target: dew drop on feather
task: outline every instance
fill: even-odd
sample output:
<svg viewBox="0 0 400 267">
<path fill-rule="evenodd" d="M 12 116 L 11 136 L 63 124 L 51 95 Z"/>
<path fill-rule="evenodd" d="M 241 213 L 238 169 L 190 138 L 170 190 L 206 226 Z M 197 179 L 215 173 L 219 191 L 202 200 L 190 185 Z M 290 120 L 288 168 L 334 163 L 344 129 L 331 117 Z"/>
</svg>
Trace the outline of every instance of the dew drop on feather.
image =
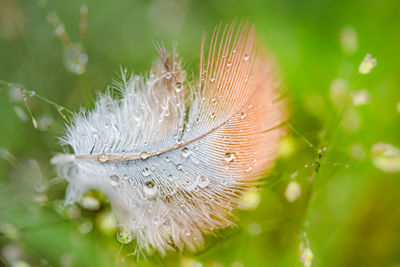
<svg viewBox="0 0 400 267">
<path fill-rule="evenodd" d="M 157 187 L 154 183 L 153 181 L 149 181 L 145 183 L 143 189 L 144 193 L 149 197 L 154 197 L 156 195 L 157 191 Z"/>
<path fill-rule="evenodd" d="M 145 177 L 146 177 L 150 176 L 151 172 L 148 168 L 146 168 L 142 171 L 142 175 Z"/>
<path fill-rule="evenodd" d="M 150 154 L 148 152 L 144 151 L 140 153 L 140 158 L 143 160 L 145 160 L 149 158 L 150 156 Z"/>
<path fill-rule="evenodd" d="M 227 163 L 229 163 L 233 161 L 234 161 L 235 157 L 233 153 L 229 152 L 227 152 L 226 154 L 225 152 L 224 158 Z"/>
<path fill-rule="evenodd" d="M 201 174 L 198 178 L 199 182 L 198 181 L 198 186 L 203 188 L 204 187 L 208 186 L 209 182 L 209 180 L 206 176 L 202 175 Z"/>
<path fill-rule="evenodd" d="M 107 162 L 108 158 L 107 155 L 103 154 L 101 154 L 98 158 L 99 161 L 105 163 L 103 162 Z"/>
<path fill-rule="evenodd" d="M 182 88 L 182 83 L 178 82 L 177 82 L 175 86 L 175 91 L 177 92 L 181 92 L 183 87 Z"/>
<path fill-rule="evenodd" d="M 119 176 L 115 175 L 111 175 L 110 177 L 110 181 L 111 185 L 115 187 L 116 186 L 119 184 Z"/>
<path fill-rule="evenodd" d="M 185 148 L 182 148 L 182 156 L 185 158 L 187 158 L 190 154 L 191 153 L 189 149 L 187 147 L 183 147 Z"/>
</svg>

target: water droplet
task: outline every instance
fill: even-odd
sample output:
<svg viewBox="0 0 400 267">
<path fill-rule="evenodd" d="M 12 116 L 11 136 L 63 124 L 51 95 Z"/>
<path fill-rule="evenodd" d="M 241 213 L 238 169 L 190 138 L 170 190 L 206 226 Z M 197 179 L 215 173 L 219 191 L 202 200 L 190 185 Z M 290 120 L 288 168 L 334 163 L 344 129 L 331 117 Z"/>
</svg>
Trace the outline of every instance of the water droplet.
<svg viewBox="0 0 400 267">
<path fill-rule="evenodd" d="M 154 197 L 156 195 L 157 191 L 157 187 L 154 183 L 153 181 L 149 181 L 145 183 L 144 186 L 143 190 L 146 195 L 150 197 Z"/>
<path fill-rule="evenodd" d="M 133 237 L 132 233 L 124 228 L 121 228 L 118 232 L 116 236 L 117 240 L 122 244 L 126 244 L 130 243 L 133 239 Z"/>
<path fill-rule="evenodd" d="M 178 170 L 182 170 L 183 169 L 183 165 L 181 164 L 179 164 L 176 166 Z"/>
<path fill-rule="evenodd" d="M 165 160 L 167 163 L 171 162 L 171 159 L 168 157 L 166 157 Z"/>
<path fill-rule="evenodd" d="M 119 184 L 119 176 L 117 175 L 112 175 L 110 176 L 111 182 L 110 180 L 111 185 L 115 187 L 116 186 Z"/>
<path fill-rule="evenodd" d="M 187 147 L 183 147 L 185 148 L 182 148 L 182 156 L 185 158 L 187 158 L 190 154 L 191 153 L 189 149 Z"/>
<path fill-rule="evenodd" d="M 150 176 L 151 172 L 148 168 L 145 168 L 142 172 L 143 176 L 146 177 Z"/>
<path fill-rule="evenodd" d="M 172 76 L 171 72 L 167 72 L 165 76 L 166 79 L 170 79 Z"/>
<path fill-rule="evenodd" d="M 129 180 L 130 177 L 128 176 L 130 175 L 124 174 L 123 177 L 124 180 Z"/>
<path fill-rule="evenodd" d="M 248 54 L 245 54 L 244 56 L 244 60 L 246 61 L 250 60 L 248 59 L 250 58 Z"/>
<path fill-rule="evenodd" d="M 227 64 L 228 67 L 232 66 L 232 62 L 230 60 Z"/>
<path fill-rule="evenodd" d="M 211 118 L 215 118 L 216 115 L 214 111 L 212 114 L 211 112 Z"/>
<path fill-rule="evenodd" d="M 210 77 L 210 82 L 214 82 L 215 80 L 215 78 L 214 77 Z"/>
<path fill-rule="evenodd" d="M 235 158 L 234 154 L 229 152 L 227 152 L 226 154 L 225 152 L 224 158 L 227 163 L 228 163 L 232 162 Z"/>
<path fill-rule="evenodd" d="M 145 160 L 149 158 L 150 156 L 150 154 L 148 152 L 144 151 L 140 153 L 140 158 L 143 160 Z"/>
<path fill-rule="evenodd" d="M 206 176 L 202 175 L 201 174 L 198 178 L 199 182 L 198 181 L 198 186 L 203 188 L 204 187 L 208 186 L 209 182 L 209 180 Z"/>
<path fill-rule="evenodd" d="M 189 180 L 185 182 L 185 189 L 188 191 L 193 191 L 197 186 L 197 181 L 189 181 Z"/>
<path fill-rule="evenodd" d="M 241 112 L 240 115 L 241 119 L 244 119 L 247 115 L 245 112 Z"/>
<path fill-rule="evenodd" d="M 217 105 L 218 102 L 216 98 L 214 96 L 211 100 L 213 104 L 213 105 Z"/>
<path fill-rule="evenodd" d="M 107 155 L 104 154 L 100 154 L 102 155 L 99 155 L 98 159 L 99 161 L 105 163 L 103 162 L 107 162 L 108 158 Z"/>
<path fill-rule="evenodd" d="M 245 170 L 247 173 L 252 171 L 253 168 L 250 166 L 248 166 Z"/>
<path fill-rule="evenodd" d="M 177 82 L 175 86 L 175 91 L 177 92 L 181 92 L 183 87 L 182 84 L 183 83 Z"/>
</svg>

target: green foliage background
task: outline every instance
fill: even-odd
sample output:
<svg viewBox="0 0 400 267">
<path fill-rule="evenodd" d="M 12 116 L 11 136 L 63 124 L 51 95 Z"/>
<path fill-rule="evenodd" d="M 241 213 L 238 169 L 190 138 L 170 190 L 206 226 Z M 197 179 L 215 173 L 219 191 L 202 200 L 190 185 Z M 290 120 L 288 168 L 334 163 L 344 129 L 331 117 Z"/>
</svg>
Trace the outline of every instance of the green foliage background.
<svg viewBox="0 0 400 267">
<path fill-rule="evenodd" d="M 86 92 L 88 87 L 92 95 L 102 91 L 117 77 L 121 65 L 139 73 L 147 72 L 156 54 L 152 41 L 164 41 L 168 47 L 175 40 L 189 72 L 197 70 L 202 30 L 210 31 L 220 22 L 229 23 L 235 18 L 247 20 L 256 25 L 258 38 L 266 44 L 275 58 L 286 88 L 292 111 L 291 123 L 301 135 L 291 132 L 290 147 L 295 151 L 280 159 L 261 191 L 261 203 L 256 210 L 238 212 L 238 228 L 223 230 L 220 237 L 207 239 L 207 249 L 196 254 L 172 255 L 162 259 L 155 255 L 136 261 L 136 256 L 129 256 L 133 245 L 120 246 L 113 234 L 101 229 L 101 216 L 110 210 L 106 200 L 99 195 L 102 205 L 100 211 L 87 211 L 77 206 L 78 216 L 72 216 L 59 205 L 64 197 L 65 183 L 54 183 L 41 190 L 56 175 L 48 160 L 61 149 L 56 137 L 63 134 L 64 122 L 55 109 L 35 98 L 29 98 L 28 103 L 35 117 L 48 116 L 54 121 L 46 131 L 35 130 L 29 119 L 24 122 L 15 114 L 15 107 L 25 108 L 23 104 L 10 102 L 9 87 L 2 85 L 0 93 L 0 147 L 8 150 L 16 159 L 6 155 L 0 159 L 0 225 L 13 225 L 17 231 L 5 230 L 0 235 L 0 265 L 7 265 L 7 245 L 13 244 L 21 248 L 23 260 L 33 266 L 198 266 L 199 262 L 204 266 L 301 266 L 298 243 L 306 241 L 305 232 L 314 256 L 311 266 L 400 266 L 400 173 L 388 173 L 374 167 L 370 151 L 374 143 L 383 142 L 400 147 L 400 113 L 395 110 L 400 100 L 400 18 L 400 2 L 396 0 L 355 0 L 345 1 L 313 0 L 249 1 L 215 0 L 197 1 L 193 0 L 159 1 L 132 0 L 104 1 L 68 1 L 0 0 L 0 80 L 17 83 L 75 111 L 93 104 Z M 84 3 L 88 6 L 88 25 L 83 44 L 89 60 L 85 74 L 81 76 L 68 72 L 63 63 L 63 45 L 46 19 L 49 11 L 56 11 L 73 42 L 78 42 L 79 9 Z M 351 54 L 341 46 L 341 31 L 350 26 L 355 30 L 359 48 Z M 298 181 L 302 187 L 302 196 L 292 204 L 283 195 L 290 179 Z M 358 66 L 368 52 L 376 58 L 379 65 L 368 75 L 359 74 Z M 368 104 L 353 107 L 349 94 L 360 89 L 367 89 L 371 99 Z M 332 81 L 339 79 L 346 85 L 344 96 L 335 96 Z M 261 233 L 254 236 L 249 233 L 248 226 L 253 223 L 261 225 Z M 84 224 L 94 226 L 88 233 L 82 234 Z M 327 147 L 320 157 L 317 150 Z M 304 139 L 310 140 L 314 148 L 308 146 Z"/>
</svg>

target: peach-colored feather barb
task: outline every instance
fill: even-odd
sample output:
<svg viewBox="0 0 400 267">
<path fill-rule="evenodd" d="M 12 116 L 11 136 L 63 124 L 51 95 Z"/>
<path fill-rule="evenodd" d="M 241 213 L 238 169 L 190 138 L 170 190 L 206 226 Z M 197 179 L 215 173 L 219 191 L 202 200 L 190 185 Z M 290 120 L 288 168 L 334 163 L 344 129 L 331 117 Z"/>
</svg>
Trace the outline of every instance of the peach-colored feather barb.
<svg viewBox="0 0 400 267">
<path fill-rule="evenodd" d="M 51 160 L 57 167 L 59 174 L 69 182 L 66 200 L 70 202 L 77 201 L 90 189 L 101 190 L 108 196 L 123 228 L 136 238 L 137 251 L 149 251 L 156 249 L 163 256 L 170 250 L 183 250 L 186 246 L 194 251 L 204 246 L 204 235 L 215 233 L 218 229 L 233 225 L 233 212 L 244 192 L 251 190 L 270 168 L 277 157 L 277 144 L 285 132 L 282 125 L 287 115 L 284 99 L 280 97 L 279 85 L 275 77 L 272 62 L 261 52 L 255 50 L 254 29 L 245 24 L 240 26 L 218 26 L 213 34 L 207 50 L 205 34 L 202 41 L 199 74 L 199 80 L 192 82 L 188 81 L 179 61 L 175 47 L 170 55 L 162 45 L 156 45 L 159 56 L 147 77 L 122 74 L 122 80 L 115 85 L 122 94 L 121 98 L 114 98 L 109 94 L 99 96 L 93 110 L 76 114 L 62 139 L 64 144 L 72 147 L 74 154 L 59 154 Z"/>
</svg>

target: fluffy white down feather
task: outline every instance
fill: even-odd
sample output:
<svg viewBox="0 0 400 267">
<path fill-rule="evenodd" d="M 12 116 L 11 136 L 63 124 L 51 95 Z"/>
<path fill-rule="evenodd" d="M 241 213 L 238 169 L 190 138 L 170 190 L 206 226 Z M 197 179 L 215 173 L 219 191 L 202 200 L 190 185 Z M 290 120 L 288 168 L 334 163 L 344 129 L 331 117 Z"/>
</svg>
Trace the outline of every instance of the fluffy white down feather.
<svg viewBox="0 0 400 267">
<path fill-rule="evenodd" d="M 205 234 L 214 234 L 216 230 L 233 224 L 232 210 L 236 207 L 243 191 L 248 190 L 275 159 L 276 144 L 283 131 L 278 126 L 285 117 L 282 107 L 282 101 L 277 100 L 276 85 L 271 77 L 269 64 L 259 62 L 254 51 L 253 31 L 244 26 L 234 38 L 234 26 L 226 29 L 219 39 L 218 28 L 210 45 L 209 59 L 201 64 L 199 81 L 194 84 L 187 82 L 185 73 L 181 68 L 174 48 L 170 57 L 163 47 L 158 47 L 159 59 L 154 63 L 149 75 L 145 77 L 122 73 L 122 81 L 116 85 L 121 97 L 113 97 L 110 92 L 99 96 L 93 110 L 80 112 L 73 117 L 62 140 L 63 144 L 72 147 L 74 155 L 59 154 L 51 160 L 57 167 L 59 175 L 69 182 L 66 199 L 68 203 L 79 200 L 86 191 L 93 189 L 102 191 L 109 199 L 123 227 L 136 237 L 137 251 L 157 249 L 163 256 L 169 250 L 182 250 L 186 245 L 193 251 L 203 246 Z M 250 70 L 262 64 L 263 77 L 253 77 Z M 257 79 L 261 80 L 262 86 L 257 86 Z M 264 102 L 256 98 L 267 97 Z"/>
</svg>

